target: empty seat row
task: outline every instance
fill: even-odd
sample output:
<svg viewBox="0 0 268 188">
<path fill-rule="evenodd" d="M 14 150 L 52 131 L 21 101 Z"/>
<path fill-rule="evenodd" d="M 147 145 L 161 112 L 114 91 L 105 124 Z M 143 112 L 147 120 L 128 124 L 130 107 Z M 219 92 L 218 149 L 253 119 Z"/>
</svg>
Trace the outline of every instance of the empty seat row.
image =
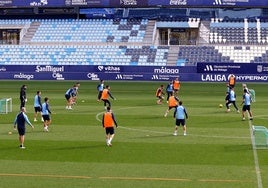
<svg viewBox="0 0 268 188">
<path fill-rule="evenodd" d="M 59 20 L 54 21 L 52 20 L 40 21 L 40 25 L 34 35 L 32 39 L 33 42 L 49 42 L 53 41 L 68 42 L 83 42 L 81 41 L 93 42 L 142 42 L 144 37 L 148 20 L 144 19 L 138 20 L 130 20 L 126 19 L 112 20 L 113 19 L 95 21 L 87 20 L 89 21 L 73 20 L 63 20 L 61 24 Z M 123 40 L 122 37 L 126 37 Z"/>
<path fill-rule="evenodd" d="M 168 48 L 164 48 L 152 46 L 135 46 L 133 49 L 133 46 L 104 46 L 101 48 L 94 48 L 83 45 L 79 45 L 71 46 L 64 45 L 48 46 L 50 45 L 42 46 L 29 46 L 25 45 L 21 46 L 16 46 L 2 45 L 0 48 L 0 64 L 4 65 L 7 64 L 26 64 L 32 64 L 37 63 L 50 64 L 54 65 L 67 63 L 82 64 L 90 65 L 97 64 L 119 64 L 130 65 L 134 63 L 138 65 L 140 64 L 161 65 L 166 65 L 167 63 Z"/>
<path fill-rule="evenodd" d="M 177 65 L 185 64 L 186 65 L 196 65 L 197 62 L 204 62 L 233 63 L 231 62 L 238 63 L 251 63 L 255 62 L 262 63 L 268 63 L 268 47 L 266 46 L 234 46 L 220 45 L 217 45 L 213 46 L 182 46 L 179 48 Z"/>
</svg>

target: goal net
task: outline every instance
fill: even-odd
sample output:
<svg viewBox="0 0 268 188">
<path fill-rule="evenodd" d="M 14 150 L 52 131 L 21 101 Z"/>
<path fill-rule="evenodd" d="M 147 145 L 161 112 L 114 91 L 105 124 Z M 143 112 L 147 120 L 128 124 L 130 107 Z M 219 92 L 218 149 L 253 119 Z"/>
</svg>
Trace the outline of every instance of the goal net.
<svg viewBox="0 0 268 188">
<path fill-rule="evenodd" d="M 12 98 L 2 98 L 4 99 L 0 99 L 0 113 L 5 114 L 10 113 L 8 112 L 12 112 Z"/>
<path fill-rule="evenodd" d="M 264 148 L 268 149 L 268 131 L 266 127 L 262 126 L 253 126 L 253 132 L 255 141 L 255 145 L 257 149 L 264 149 Z"/>
</svg>

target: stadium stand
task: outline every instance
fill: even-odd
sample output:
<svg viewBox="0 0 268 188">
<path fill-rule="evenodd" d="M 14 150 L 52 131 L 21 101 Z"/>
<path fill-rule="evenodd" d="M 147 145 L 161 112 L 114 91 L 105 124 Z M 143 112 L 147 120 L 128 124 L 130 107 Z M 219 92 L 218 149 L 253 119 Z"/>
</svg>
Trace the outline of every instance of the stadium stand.
<svg viewBox="0 0 268 188">
<path fill-rule="evenodd" d="M 268 34 L 268 27 L 267 23 L 262 21 L 259 19 L 228 19 L 228 20 L 213 18 L 212 20 L 211 18 L 210 31 L 210 43 L 214 43 L 219 44 L 219 43 L 238 44 L 267 44 Z"/>
<path fill-rule="evenodd" d="M 160 65 L 158 66 L 166 65 L 167 61 L 167 55 L 169 47 L 164 46 L 137 46 L 139 45 L 132 46 L 92 45 L 37 45 L 0 45 L 0 64 L 3 65 L 7 64 L 14 65 L 33 65 L 37 64 L 44 65 L 150 65 Z"/>
<path fill-rule="evenodd" d="M 40 25 L 33 37 L 31 41 L 34 42 L 83 42 L 142 42 L 145 33 L 146 27 L 148 20 L 144 19 L 87 19 L 76 20 L 72 19 L 64 20 L 53 20 L 49 19 L 47 20 L 43 20 L 35 20 L 40 23 Z"/>
<path fill-rule="evenodd" d="M 103 18 L 93 19 L 50 19 L 0 19 L 0 27 L 10 29 L 20 29 L 20 34 L 19 41 L 17 45 L 12 42 L 3 42 L 0 46 L 0 65 L 10 64 L 12 65 L 21 64 L 70 65 L 133 65 L 182 66 L 194 66 L 199 62 L 248 63 L 267 63 L 268 57 L 268 23 L 267 19 L 255 18 L 223 18 L 215 17 L 214 13 L 210 11 L 204 11 L 180 9 L 155 9 L 129 9 L 127 13 L 121 10 L 117 11 L 114 19 L 107 19 Z M 123 18 L 125 14 L 128 18 Z"/>
</svg>

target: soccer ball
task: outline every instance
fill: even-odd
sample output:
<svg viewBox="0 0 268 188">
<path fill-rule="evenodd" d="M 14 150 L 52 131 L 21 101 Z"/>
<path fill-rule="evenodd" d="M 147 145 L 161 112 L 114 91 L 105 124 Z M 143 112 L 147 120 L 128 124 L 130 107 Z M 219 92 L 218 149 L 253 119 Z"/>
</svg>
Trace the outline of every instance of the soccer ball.
<svg viewBox="0 0 268 188">
<path fill-rule="evenodd" d="M 222 108 L 224 106 L 221 104 L 219 104 L 219 108 Z"/>
</svg>

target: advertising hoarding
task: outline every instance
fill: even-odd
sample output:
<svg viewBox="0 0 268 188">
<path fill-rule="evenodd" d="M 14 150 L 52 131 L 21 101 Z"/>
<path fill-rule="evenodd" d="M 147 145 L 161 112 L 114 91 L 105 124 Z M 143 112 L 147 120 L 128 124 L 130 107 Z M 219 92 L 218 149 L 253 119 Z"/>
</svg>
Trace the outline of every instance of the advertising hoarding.
<svg viewBox="0 0 268 188">
<path fill-rule="evenodd" d="M 177 7 L 179 8 L 183 6 L 192 7 L 227 7 L 225 6 L 232 7 L 268 7 L 268 0 L 0 0 L 0 7 L 35 7 L 33 6 L 42 7 L 70 7 L 74 6 L 95 7 L 157 7 L 161 6 L 170 7 Z"/>
<path fill-rule="evenodd" d="M 249 63 L 197 63 L 197 73 L 224 73 L 243 74 L 262 74 L 260 75 L 268 74 L 268 65 L 264 64 L 254 63 L 247 64 Z"/>
<path fill-rule="evenodd" d="M 263 65 L 262 70 L 266 70 L 261 72 L 260 69 L 253 72 L 252 64 L 244 64 L 240 73 L 238 69 L 232 68 L 227 71 L 219 70 L 205 70 L 201 68 L 203 66 L 187 66 L 183 67 L 169 66 L 109 66 L 104 65 L 94 66 L 64 65 L 60 66 L 42 65 L 24 65 L 26 66 L 18 65 L 10 65 L 0 66 L 0 80 L 57 80 L 59 81 L 64 80 L 82 80 L 95 81 L 103 79 L 104 80 L 133 81 L 169 81 L 174 80 L 177 76 L 181 81 L 188 82 L 227 82 L 229 74 L 235 74 L 237 82 L 268 82 L 268 76 L 266 66 Z M 250 67 L 251 71 L 247 72 Z"/>
<path fill-rule="evenodd" d="M 157 6 L 155 5 L 162 6 L 204 6 L 202 7 L 207 6 L 211 7 L 216 6 L 218 7 L 223 6 L 234 6 L 241 7 L 262 6 L 266 6 L 268 5 L 268 1 L 266 0 L 261 1 L 259 0 L 148 0 L 148 5 L 151 6 Z"/>
</svg>

